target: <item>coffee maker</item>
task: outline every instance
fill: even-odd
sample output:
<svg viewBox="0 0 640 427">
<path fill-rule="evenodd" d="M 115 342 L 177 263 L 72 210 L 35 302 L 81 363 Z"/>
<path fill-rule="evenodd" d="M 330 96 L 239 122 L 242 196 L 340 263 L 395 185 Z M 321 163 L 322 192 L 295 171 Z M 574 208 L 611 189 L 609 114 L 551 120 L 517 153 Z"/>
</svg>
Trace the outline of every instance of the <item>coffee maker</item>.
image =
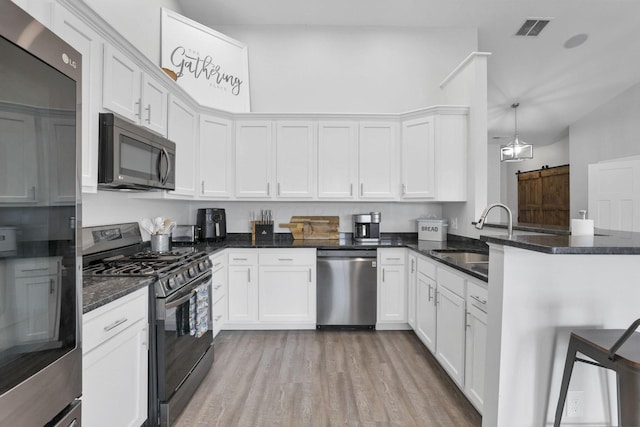
<svg viewBox="0 0 640 427">
<path fill-rule="evenodd" d="M 216 208 L 206 208 L 202 209 L 198 209 L 197 214 L 196 223 L 199 229 L 199 241 L 219 241 L 226 237 L 226 215 L 224 209 Z"/>
<path fill-rule="evenodd" d="M 371 212 L 367 214 L 353 214 L 353 237 L 356 242 L 373 243 L 379 242 L 380 238 L 380 224 L 381 216 L 380 212 Z"/>
</svg>

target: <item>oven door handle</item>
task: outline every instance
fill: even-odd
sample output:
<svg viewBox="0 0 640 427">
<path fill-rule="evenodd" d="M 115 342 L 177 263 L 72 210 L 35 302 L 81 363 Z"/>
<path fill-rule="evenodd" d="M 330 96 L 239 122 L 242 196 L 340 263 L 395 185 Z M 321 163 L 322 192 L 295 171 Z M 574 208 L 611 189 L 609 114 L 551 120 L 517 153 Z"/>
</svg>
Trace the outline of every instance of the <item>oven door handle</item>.
<svg viewBox="0 0 640 427">
<path fill-rule="evenodd" d="M 166 304 L 166 309 L 170 309 L 179 306 L 188 301 L 197 293 L 194 291 L 189 294 L 182 297 L 175 301 L 172 301 Z"/>
</svg>

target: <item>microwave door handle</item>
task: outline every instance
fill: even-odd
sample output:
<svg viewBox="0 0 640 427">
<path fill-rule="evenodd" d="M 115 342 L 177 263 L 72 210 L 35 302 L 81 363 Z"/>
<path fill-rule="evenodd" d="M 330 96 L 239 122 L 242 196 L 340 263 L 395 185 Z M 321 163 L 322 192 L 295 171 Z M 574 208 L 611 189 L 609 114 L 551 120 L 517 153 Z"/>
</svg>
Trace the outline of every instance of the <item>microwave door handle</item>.
<svg viewBox="0 0 640 427">
<path fill-rule="evenodd" d="M 171 172 L 172 166 L 171 168 L 171 163 L 169 155 L 166 149 L 162 147 L 162 151 L 166 160 L 167 165 L 167 169 L 165 175 L 161 180 L 162 184 L 165 184 L 167 181 Z"/>
</svg>

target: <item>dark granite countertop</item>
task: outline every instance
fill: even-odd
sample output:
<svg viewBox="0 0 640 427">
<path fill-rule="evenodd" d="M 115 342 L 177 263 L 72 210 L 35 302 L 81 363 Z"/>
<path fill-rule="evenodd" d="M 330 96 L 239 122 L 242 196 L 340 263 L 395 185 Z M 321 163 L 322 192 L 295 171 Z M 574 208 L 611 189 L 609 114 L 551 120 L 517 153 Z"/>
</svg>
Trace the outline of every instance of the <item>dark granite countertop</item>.
<svg viewBox="0 0 640 427">
<path fill-rule="evenodd" d="M 250 234 L 242 233 L 231 233 L 223 240 L 219 242 L 202 242 L 191 245 L 178 245 L 174 244 L 174 248 L 188 246 L 212 254 L 224 249 L 235 248 L 279 248 L 283 249 L 292 248 L 311 248 L 316 249 L 339 248 L 375 248 L 406 247 L 483 281 L 488 281 L 487 275 L 442 258 L 435 250 L 461 249 L 488 253 L 488 245 L 478 240 L 448 234 L 448 241 L 419 241 L 416 233 L 405 233 L 383 234 L 379 243 L 371 244 L 364 244 L 352 241 L 350 233 L 340 240 L 294 240 L 289 233 L 280 233 L 276 234 L 273 241 L 252 243 Z M 83 314 L 90 311 L 153 283 L 154 278 L 128 277 L 105 277 L 83 276 Z"/>
<path fill-rule="evenodd" d="M 139 289 L 146 287 L 154 283 L 154 277 L 103 277 L 83 276 L 83 315 L 93 310 L 134 292 Z"/>
<path fill-rule="evenodd" d="M 567 234 L 513 235 L 510 239 L 506 235 L 495 236 L 483 235 L 479 236 L 482 241 L 525 249 L 543 253 L 554 254 L 627 255 L 640 255 L 640 233 L 595 229 L 595 236 L 574 236 Z"/>
</svg>

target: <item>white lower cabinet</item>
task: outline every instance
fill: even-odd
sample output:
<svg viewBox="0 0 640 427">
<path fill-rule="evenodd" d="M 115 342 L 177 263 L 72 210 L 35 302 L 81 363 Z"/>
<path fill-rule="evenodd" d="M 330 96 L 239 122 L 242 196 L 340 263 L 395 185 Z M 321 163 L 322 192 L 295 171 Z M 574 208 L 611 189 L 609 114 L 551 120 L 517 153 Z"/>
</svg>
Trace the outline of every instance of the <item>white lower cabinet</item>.
<svg viewBox="0 0 640 427">
<path fill-rule="evenodd" d="M 316 265 L 315 250 L 300 250 L 284 252 L 277 249 L 271 250 L 261 250 L 259 264 L 259 322 L 280 322 L 289 323 L 293 322 L 310 323 L 315 327 L 316 317 Z"/>
<path fill-rule="evenodd" d="M 478 411 L 482 414 L 484 401 L 485 365 L 486 360 L 487 310 L 488 291 L 485 283 L 422 255 L 417 255 L 416 300 L 415 333 L 423 343 L 434 355 L 440 364 L 460 388 Z"/>
<path fill-rule="evenodd" d="M 486 306 L 488 299 L 488 293 L 486 287 L 469 280 L 467 286 L 467 322 L 466 345 L 465 380 L 465 394 L 475 407 L 482 413 L 484 401 L 484 394 L 486 351 L 487 327 L 487 317 Z"/>
<path fill-rule="evenodd" d="M 378 307 L 376 328 L 381 329 L 407 329 L 407 299 L 406 266 L 405 262 L 406 256 L 406 249 L 402 248 L 380 248 L 377 252 L 378 268 L 377 309 Z"/>
<path fill-rule="evenodd" d="M 222 328 L 227 319 L 227 268 L 226 251 L 223 251 L 210 256 L 212 264 L 212 286 L 210 302 L 211 304 L 211 313 L 213 338 L 215 338 Z"/>
<path fill-rule="evenodd" d="M 148 398 L 148 289 L 144 288 L 88 313 L 83 316 L 83 372 L 82 419 L 83 425 L 98 427 L 124 426 L 137 427 L 147 421 Z"/>
<path fill-rule="evenodd" d="M 226 329 L 315 329 L 316 321 L 316 249 L 245 249 L 243 250 L 230 250 L 228 257 L 228 320 L 222 328 Z"/>
<path fill-rule="evenodd" d="M 410 327 L 414 330 L 416 329 L 416 298 L 417 276 L 417 256 L 412 253 L 407 254 L 408 264 L 407 296 L 407 321 Z"/>
<path fill-rule="evenodd" d="M 466 317 L 464 291 L 464 279 L 438 266 L 437 297 L 437 306 L 436 335 L 437 339 L 436 350 L 436 358 L 457 384 L 462 387 L 464 386 L 464 376 Z M 459 284 L 463 292 L 457 292 Z"/>
<path fill-rule="evenodd" d="M 419 256 L 417 260 L 418 266 L 416 289 L 416 334 L 431 352 L 435 354 L 436 348 L 436 287 L 435 274 L 436 268 L 434 263 L 430 261 L 425 257 Z"/>
<path fill-rule="evenodd" d="M 229 323 L 227 327 L 233 328 L 234 323 L 255 323 L 258 319 L 258 289 L 257 276 L 258 256 L 257 251 L 250 249 L 245 250 L 234 250 L 228 253 L 228 319 Z"/>
</svg>

